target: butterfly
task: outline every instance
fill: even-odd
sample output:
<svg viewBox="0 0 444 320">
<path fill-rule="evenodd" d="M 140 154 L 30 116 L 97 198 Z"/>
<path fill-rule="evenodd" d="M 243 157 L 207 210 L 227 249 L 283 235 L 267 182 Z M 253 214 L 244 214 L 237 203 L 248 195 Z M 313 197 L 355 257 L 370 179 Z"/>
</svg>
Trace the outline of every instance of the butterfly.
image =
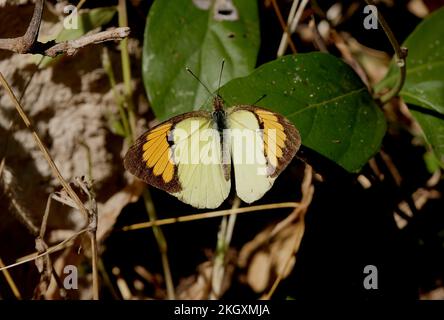
<svg viewBox="0 0 444 320">
<path fill-rule="evenodd" d="M 233 172 L 236 192 L 239 198 L 249 204 L 261 198 L 272 186 L 277 177 L 286 167 L 295 155 L 301 144 L 300 134 L 290 121 L 281 115 L 261 107 L 249 105 L 239 105 L 225 110 L 222 98 L 217 94 L 213 101 L 213 112 L 197 111 L 181 114 L 159 124 L 141 135 L 130 148 L 124 158 L 124 168 L 148 184 L 168 192 L 183 202 L 197 208 L 218 208 L 229 195 L 231 187 L 231 177 Z"/>
</svg>

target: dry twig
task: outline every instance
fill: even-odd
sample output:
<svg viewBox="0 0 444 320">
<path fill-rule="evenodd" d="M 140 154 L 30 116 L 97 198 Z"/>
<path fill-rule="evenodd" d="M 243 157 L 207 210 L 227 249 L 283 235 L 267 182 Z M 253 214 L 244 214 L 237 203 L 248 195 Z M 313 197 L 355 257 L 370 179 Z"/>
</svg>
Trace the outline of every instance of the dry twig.
<svg viewBox="0 0 444 320">
<path fill-rule="evenodd" d="M 291 34 L 295 32 L 303 12 L 305 8 L 308 3 L 308 0 L 302 0 L 301 4 L 299 6 L 299 0 L 294 0 L 288 17 L 288 25 L 290 26 L 288 32 L 284 32 L 282 36 L 281 40 L 277 54 L 278 57 L 283 56 L 285 52 L 288 44 L 289 42 L 289 38 L 288 34 Z"/>
<path fill-rule="evenodd" d="M 203 213 L 180 216 L 181 217 L 173 218 L 161 219 L 152 221 L 135 224 L 127 226 L 122 229 L 124 231 L 136 230 L 140 229 L 149 228 L 156 226 L 172 224 L 177 223 L 212 218 L 234 214 L 238 214 L 259 211 L 265 211 L 273 209 L 290 208 L 297 208 L 300 204 L 296 202 L 286 202 L 282 203 L 278 203 L 259 205 L 240 208 L 234 209 L 220 210 Z"/>
<path fill-rule="evenodd" d="M 84 216 L 87 222 L 87 229 L 91 240 L 92 248 L 93 290 L 94 299 L 99 299 L 99 291 L 97 271 L 97 248 L 96 235 L 95 237 L 97 226 L 97 211 L 88 210 L 69 184 L 66 181 L 61 174 L 58 168 L 55 164 L 46 147 L 43 143 L 33 126 L 30 120 L 27 116 L 9 85 L 1 72 L 0 73 L 0 83 L 2 84 L 21 117 L 26 126 L 31 132 L 35 141 L 52 170 L 54 175 L 59 181 L 63 188 L 75 204 L 75 206 Z"/>
<path fill-rule="evenodd" d="M 20 292 L 17 287 L 13 279 L 8 271 L 9 270 L 4 269 L 6 270 L 2 270 L 3 274 L 15 297 L 19 300 L 21 300 L 21 296 Z M 5 162 L 5 158 L 2 158 L 1 162 L 0 163 L 0 178 L 2 175 L 3 171 Z M 6 267 L 5 266 L 0 256 L 0 268 Z"/>
<path fill-rule="evenodd" d="M 0 271 L 6 270 L 15 267 L 32 261 L 63 249 L 69 246 L 69 243 L 74 240 L 79 236 L 87 232 L 89 230 L 85 228 L 77 232 L 68 238 L 53 246 L 49 248 L 44 252 L 39 254 L 38 252 L 33 253 L 24 257 L 17 259 L 17 262 L 14 263 L 3 267 L 0 267 Z"/>
<path fill-rule="evenodd" d="M 37 51 L 29 53 L 37 53 L 45 55 L 45 56 L 54 57 L 60 54 L 65 53 L 69 55 L 75 54 L 79 49 L 87 46 L 92 44 L 96 44 L 108 41 L 121 40 L 128 36 L 131 30 L 127 27 L 119 27 L 96 33 L 83 36 L 77 39 L 73 40 L 65 41 L 60 43 L 56 43 L 52 41 L 43 44 L 39 43 L 35 46 L 36 50 Z"/>
<path fill-rule="evenodd" d="M 287 37 L 287 40 L 293 53 L 297 53 L 297 51 L 293 41 L 291 38 L 291 33 L 289 32 L 289 28 L 287 24 L 285 22 L 282 16 L 281 12 L 277 3 L 276 0 L 271 0 L 271 2 L 273 6 L 273 8 L 277 16 L 282 29 L 284 33 Z"/>
<path fill-rule="evenodd" d="M 40 54 L 45 56 L 54 57 L 60 54 L 65 53 L 72 56 L 79 49 L 91 44 L 95 44 L 108 41 L 121 40 L 125 38 L 129 35 L 130 31 L 129 27 L 124 27 L 112 29 L 97 33 L 83 36 L 78 39 L 57 43 L 55 41 L 51 41 L 44 43 L 37 41 L 39 29 L 41 24 L 43 10 L 44 4 L 44 0 L 37 0 L 34 8 L 34 12 L 30 23 L 24 36 L 14 38 L 0 39 L 0 49 L 6 50 L 22 54 Z"/>
</svg>

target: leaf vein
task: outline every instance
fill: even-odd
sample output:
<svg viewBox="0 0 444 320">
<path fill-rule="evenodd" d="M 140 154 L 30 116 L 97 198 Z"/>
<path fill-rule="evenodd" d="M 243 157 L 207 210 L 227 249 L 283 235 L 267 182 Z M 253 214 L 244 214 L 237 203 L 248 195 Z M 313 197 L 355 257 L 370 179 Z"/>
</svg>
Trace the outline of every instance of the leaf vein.
<svg viewBox="0 0 444 320">
<path fill-rule="evenodd" d="M 288 115 L 287 116 L 287 117 L 291 117 L 296 115 L 297 114 L 304 112 L 310 109 L 320 107 L 331 103 L 340 100 L 344 99 L 348 97 L 359 93 L 366 90 L 366 89 L 367 88 L 363 87 L 362 88 L 355 90 L 351 91 L 347 93 L 321 102 L 309 105 L 294 112 Z"/>
</svg>

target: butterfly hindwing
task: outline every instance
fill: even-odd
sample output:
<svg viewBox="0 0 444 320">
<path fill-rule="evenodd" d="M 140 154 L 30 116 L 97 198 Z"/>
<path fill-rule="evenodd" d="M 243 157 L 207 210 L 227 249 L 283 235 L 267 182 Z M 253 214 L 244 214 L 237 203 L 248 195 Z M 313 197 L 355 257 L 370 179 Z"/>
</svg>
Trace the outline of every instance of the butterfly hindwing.
<svg viewBox="0 0 444 320">
<path fill-rule="evenodd" d="M 230 178 L 225 167 L 229 166 L 222 161 L 222 151 L 221 136 L 217 129 L 213 127 L 213 122 L 209 112 L 197 111 L 180 115 L 162 123 L 143 134 L 130 149 L 125 157 L 124 164 L 127 170 L 147 183 L 168 192 L 186 203 L 198 208 L 217 208 L 227 197 L 230 190 Z"/>
<path fill-rule="evenodd" d="M 233 161 L 236 190 L 237 195 L 245 202 L 250 203 L 259 199 L 271 188 L 276 178 L 285 168 L 291 160 L 299 148 L 301 143 L 300 135 L 297 130 L 287 119 L 280 115 L 265 109 L 253 106 L 238 106 L 228 110 L 228 125 L 232 133 L 231 146 L 231 152 Z M 254 141 L 243 140 L 243 143 L 239 142 L 239 134 L 245 137 L 253 138 Z"/>
</svg>

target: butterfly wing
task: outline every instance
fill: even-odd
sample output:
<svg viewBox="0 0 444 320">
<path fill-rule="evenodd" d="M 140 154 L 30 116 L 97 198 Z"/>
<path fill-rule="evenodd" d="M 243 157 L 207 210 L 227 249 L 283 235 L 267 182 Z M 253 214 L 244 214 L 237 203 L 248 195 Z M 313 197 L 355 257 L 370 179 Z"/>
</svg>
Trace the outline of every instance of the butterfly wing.
<svg viewBox="0 0 444 320">
<path fill-rule="evenodd" d="M 234 169 L 236 192 L 239 197 L 245 202 L 250 203 L 260 199 L 272 186 L 278 175 L 283 171 L 294 156 L 299 148 L 301 143 L 300 135 L 296 128 L 285 118 L 281 115 L 262 108 L 251 106 L 238 106 L 228 110 L 228 124 L 231 134 L 231 150 Z"/>
<path fill-rule="evenodd" d="M 162 123 L 141 135 L 125 156 L 124 165 L 129 172 L 151 185 L 166 191 L 186 203 L 198 208 L 215 208 L 221 205 L 228 195 L 231 187 L 229 171 L 223 159 L 221 135 L 214 127 L 211 115 L 207 112 L 196 111 L 180 115 Z"/>
</svg>

